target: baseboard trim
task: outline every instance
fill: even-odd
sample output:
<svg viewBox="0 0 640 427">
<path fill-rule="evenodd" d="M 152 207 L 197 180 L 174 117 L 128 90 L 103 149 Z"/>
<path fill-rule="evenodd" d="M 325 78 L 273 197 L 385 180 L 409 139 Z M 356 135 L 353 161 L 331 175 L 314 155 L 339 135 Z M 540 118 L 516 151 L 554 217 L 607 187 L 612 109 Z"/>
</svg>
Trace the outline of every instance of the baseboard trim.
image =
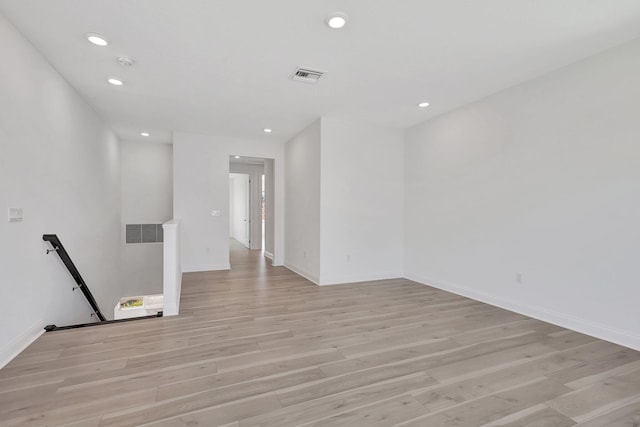
<svg viewBox="0 0 640 427">
<path fill-rule="evenodd" d="M 479 301 L 553 324 L 633 349 L 640 350 L 640 337 L 629 332 L 584 319 L 540 307 L 520 303 L 512 300 L 481 292 L 459 285 L 415 275 L 407 274 L 404 276 L 409 280 Z"/>
<path fill-rule="evenodd" d="M 196 272 L 208 271 L 229 270 L 231 268 L 229 263 L 224 263 L 222 264 L 216 264 L 194 265 L 185 265 L 181 268 L 183 273 Z"/>
<path fill-rule="evenodd" d="M 5 366 L 23 351 L 32 343 L 45 332 L 44 327 L 47 323 L 43 320 L 40 320 L 20 335 L 16 337 L 2 348 L 0 351 L 0 368 Z"/>
<path fill-rule="evenodd" d="M 319 281 L 317 277 L 304 269 L 287 262 L 285 262 L 284 267 L 301 276 L 308 280 L 317 285 L 319 284 Z"/>
<path fill-rule="evenodd" d="M 272 253 L 265 250 L 264 252 L 264 256 L 269 259 L 273 261 L 273 255 Z"/>
<path fill-rule="evenodd" d="M 383 280 L 395 279 L 404 278 L 403 274 L 399 273 L 381 273 L 379 274 L 358 275 L 354 276 L 338 276 L 325 281 L 324 277 L 319 284 L 321 286 L 335 286 L 345 284 Z"/>
</svg>

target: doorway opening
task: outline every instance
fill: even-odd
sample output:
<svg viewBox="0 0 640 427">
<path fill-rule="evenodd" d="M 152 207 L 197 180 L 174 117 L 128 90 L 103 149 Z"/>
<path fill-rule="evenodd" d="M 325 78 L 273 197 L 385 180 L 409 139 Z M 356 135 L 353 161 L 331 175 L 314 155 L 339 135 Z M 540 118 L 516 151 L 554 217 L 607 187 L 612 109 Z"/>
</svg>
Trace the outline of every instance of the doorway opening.
<svg viewBox="0 0 640 427">
<path fill-rule="evenodd" d="M 241 249 L 253 251 L 262 251 L 262 255 L 272 260 L 273 256 L 274 234 L 274 160 L 261 158 L 232 155 L 229 160 L 229 227 L 230 249 L 236 250 Z"/>
</svg>

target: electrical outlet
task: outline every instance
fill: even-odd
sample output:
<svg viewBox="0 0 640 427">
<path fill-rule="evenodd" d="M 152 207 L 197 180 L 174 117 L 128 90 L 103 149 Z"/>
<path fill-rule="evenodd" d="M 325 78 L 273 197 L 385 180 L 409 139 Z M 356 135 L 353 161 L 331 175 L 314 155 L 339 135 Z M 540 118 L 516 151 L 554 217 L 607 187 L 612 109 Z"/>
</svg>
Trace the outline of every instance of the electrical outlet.
<svg viewBox="0 0 640 427">
<path fill-rule="evenodd" d="M 351 257 L 350 254 L 347 254 L 346 257 L 346 261 L 349 262 L 351 261 Z"/>
<path fill-rule="evenodd" d="M 517 283 L 519 284 L 523 284 L 523 274 L 521 273 L 517 273 L 515 278 Z"/>
<path fill-rule="evenodd" d="M 303 251 L 303 256 L 306 260 L 307 256 L 307 251 Z"/>
<path fill-rule="evenodd" d="M 211 212 L 211 216 L 216 217 L 222 216 L 221 215 L 221 211 L 219 210 L 212 210 Z"/>
</svg>

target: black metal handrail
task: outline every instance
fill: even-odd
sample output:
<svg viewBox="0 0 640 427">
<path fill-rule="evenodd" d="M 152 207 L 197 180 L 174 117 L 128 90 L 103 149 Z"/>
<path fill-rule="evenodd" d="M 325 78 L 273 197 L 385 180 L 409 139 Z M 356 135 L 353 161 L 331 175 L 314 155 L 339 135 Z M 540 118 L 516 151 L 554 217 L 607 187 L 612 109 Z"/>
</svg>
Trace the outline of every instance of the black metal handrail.
<svg viewBox="0 0 640 427">
<path fill-rule="evenodd" d="M 142 320 L 163 317 L 163 312 L 161 311 L 153 315 L 149 315 L 130 318 L 119 319 L 115 320 L 108 320 L 99 322 L 79 324 L 64 326 L 48 325 L 44 328 L 46 332 L 50 332 L 54 331 L 74 329 L 86 327 L 104 325 L 120 323 Z"/>
<path fill-rule="evenodd" d="M 91 307 L 96 316 L 101 322 L 106 321 L 105 317 L 100 310 L 98 305 L 89 288 L 71 259 L 58 237 L 54 234 L 45 234 L 42 238 L 50 243 L 53 249 L 47 250 L 47 253 L 56 252 L 77 284 L 77 288 L 81 290 Z"/>
</svg>

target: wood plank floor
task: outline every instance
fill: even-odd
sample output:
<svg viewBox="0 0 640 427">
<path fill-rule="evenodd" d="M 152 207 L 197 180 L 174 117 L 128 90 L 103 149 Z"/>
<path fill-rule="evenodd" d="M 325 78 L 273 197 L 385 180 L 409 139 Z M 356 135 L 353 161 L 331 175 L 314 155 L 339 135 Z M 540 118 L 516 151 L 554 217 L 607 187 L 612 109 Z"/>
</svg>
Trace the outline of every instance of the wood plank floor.
<svg viewBox="0 0 640 427">
<path fill-rule="evenodd" d="M 184 276 L 180 316 L 50 333 L 45 334 L 0 372 L 0 426 L 178 426 L 187 425 L 239 427 L 260 426 L 456 426 L 561 427 L 577 425 L 587 427 L 640 426 L 640 353 L 629 349 L 403 279 L 319 288 L 286 269 L 268 266 L 258 252 L 232 246 L 232 271 L 193 273 Z"/>
</svg>

